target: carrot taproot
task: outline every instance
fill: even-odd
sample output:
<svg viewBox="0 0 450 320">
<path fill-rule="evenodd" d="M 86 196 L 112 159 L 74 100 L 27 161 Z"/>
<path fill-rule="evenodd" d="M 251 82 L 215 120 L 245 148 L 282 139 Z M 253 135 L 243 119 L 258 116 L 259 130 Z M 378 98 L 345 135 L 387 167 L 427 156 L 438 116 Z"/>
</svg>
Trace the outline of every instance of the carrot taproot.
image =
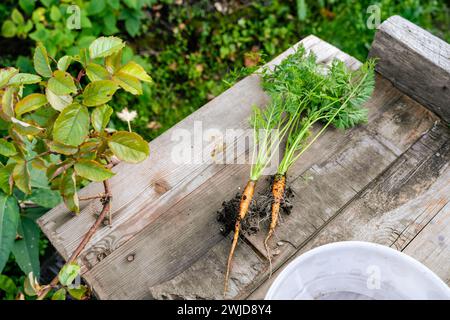
<svg viewBox="0 0 450 320">
<path fill-rule="evenodd" d="M 286 176 L 283 174 L 276 174 L 272 186 L 272 194 L 273 200 L 272 198 L 271 215 L 271 220 L 268 232 L 264 242 L 265 247 L 270 266 L 270 276 L 272 272 L 272 268 L 270 250 L 268 243 L 270 239 L 274 233 L 278 221 L 281 203 L 283 199 L 286 186 Z"/>
<path fill-rule="evenodd" d="M 236 219 L 235 226 L 234 234 L 231 248 L 229 253 L 225 278 L 224 289 L 224 295 L 226 295 L 228 288 L 228 283 L 234 252 L 236 248 L 239 237 L 240 229 L 242 220 L 244 219 L 247 213 L 251 203 L 253 197 L 256 184 L 256 180 L 249 180 L 245 188 L 241 197 L 238 214 Z"/>
</svg>

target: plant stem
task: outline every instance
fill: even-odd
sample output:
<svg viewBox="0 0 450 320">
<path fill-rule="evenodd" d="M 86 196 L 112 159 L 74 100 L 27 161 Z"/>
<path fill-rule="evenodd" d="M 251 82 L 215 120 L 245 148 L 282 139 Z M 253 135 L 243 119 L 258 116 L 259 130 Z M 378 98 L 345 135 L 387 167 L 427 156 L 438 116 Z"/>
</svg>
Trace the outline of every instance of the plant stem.
<svg viewBox="0 0 450 320">
<path fill-rule="evenodd" d="M 105 193 L 103 207 L 98 217 L 95 222 L 90 228 L 84 236 L 81 242 L 75 250 L 67 261 L 65 265 L 75 262 L 80 254 L 84 249 L 109 213 L 110 213 L 112 196 L 110 188 L 109 181 L 105 180 L 103 182 Z M 50 291 L 53 288 L 59 284 L 59 278 L 57 274 L 50 283 L 45 289 L 41 291 L 36 300 L 43 300 Z"/>
</svg>

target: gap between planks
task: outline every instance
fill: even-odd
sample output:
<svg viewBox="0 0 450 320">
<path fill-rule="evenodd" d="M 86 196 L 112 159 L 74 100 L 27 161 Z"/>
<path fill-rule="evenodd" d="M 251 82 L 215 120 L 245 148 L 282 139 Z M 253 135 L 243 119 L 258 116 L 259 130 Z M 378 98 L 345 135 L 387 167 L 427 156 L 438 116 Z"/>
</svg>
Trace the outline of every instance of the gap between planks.
<svg viewBox="0 0 450 320">
<path fill-rule="evenodd" d="M 384 111 L 371 118 L 372 122 L 364 128 L 359 127 L 345 135 L 344 142 L 338 143 L 333 138 L 333 143 L 338 145 L 341 150 L 329 158 L 322 163 L 315 160 L 316 164 L 311 170 L 317 175 L 314 180 L 304 179 L 304 181 L 317 181 L 323 190 L 327 187 L 327 183 L 320 183 L 322 173 L 322 181 L 327 181 L 331 173 L 337 177 L 333 181 L 339 181 L 339 185 L 333 186 L 336 197 L 340 199 L 337 205 L 331 195 L 327 197 L 328 204 L 333 205 L 336 212 L 340 213 L 340 205 L 344 206 L 350 202 L 352 198 L 358 196 L 354 189 L 358 187 L 362 188 L 378 175 L 377 173 L 361 167 L 358 172 L 362 175 L 359 182 L 355 180 L 355 185 L 345 187 L 347 194 L 343 195 L 338 192 L 343 190 L 349 175 L 349 170 L 342 170 L 342 163 L 350 161 L 349 168 L 353 164 L 357 165 L 357 158 L 366 152 L 371 160 L 366 163 L 377 168 L 378 174 L 382 173 L 397 159 L 396 152 L 400 150 L 405 151 L 432 126 L 436 119 L 425 109 L 407 97 L 398 97 L 387 99 L 386 104 L 378 104 L 383 100 L 379 98 L 383 91 L 376 91 L 374 97 L 377 102 L 374 106 Z M 172 280 L 155 286 L 150 286 L 150 297 L 161 298 L 175 296 L 179 298 L 184 296 L 188 297 L 195 293 L 197 297 L 202 296 L 206 298 L 221 298 L 221 288 L 220 281 L 213 286 L 205 284 L 202 279 L 198 279 L 193 271 L 199 269 L 204 270 L 203 274 L 214 274 L 215 279 L 219 279 L 218 272 L 225 264 L 226 254 L 221 257 L 217 257 L 218 252 L 225 252 L 229 247 L 229 242 L 225 240 L 220 243 L 204 257 L 183 273 Z M 321 230 L 324 221 L 332 218 L 333 210 L 322 217 L 315 211 L 304 213 L 311 210 L 316 202 L 311 197 L 310 188 L 318 188 L 306 183 L 305 184 L 296 188 L 304 187 L 305 198 L 298 202 L 311 203 L 310 208 L 303 210 L 295 210 L 279 227 L 277 234 L 283 234 L 283 239 L 290 244 L 282 247 L 283 251 L 274 259 L 274 263 L 278 263 L 277 259 L 282 261 L 305 242 L 313 238 L 314 234 Z M 239 248 L 245 259 L 236 258 L 234 266 L 239 266 L 237 271 L 233 271 L 230 281 L 230 297 L 243 298 L 252 291 L 252 286 L 262 282 L 268 275 L 267 262 L 259 259 L 257 264 L 254 257 L 260 257 L 262 251 L 261 247 L 262 239 L 253 239 L 249 238 L 252 248 L 241 241 Z M 390 145 L 396 144 L 396 148 L 390 150 L 374 138 L 372 132 L 377 132 L 377 137 L 383 137 L 382 141 L 391 140 Z M 287 232 L 285 228 L 292 229 L 291 238 L 286 239 Z M 386 130 L 385 122 L 391 123 L 390 130 Z M 253 248 L 259 249 L 259 254 L 253 255 Z M 386 162 L 381 156 L 373 158 L 378 154 L 388 158 Z M 221 261 L 220 267 L 211 261 Z M 323 147 L 323 141 L 319 140 L 316 143 Z M 293 215 L 298 215 L 297 221 L 293 221 Z M 319 148 L 311 157 L 317 156 Z M 352 141 L 359 141 L 359 144 L 351 144 Z M 423 118 L 419 126 L 417 119 Z M 351 149 L 356 149 L 351 157 Z M 207 276 L 205 281 L 209 283 L 210 279 Z M 302 185 L 302 180 L 298 177 L 299 182 Z M 336 176 L 336 170 L 341 174 Z M 384 150 L 379 153 L 375 150 Z M 247 275 L 244 270 L 249 270 Z M 368 146 L 372 148 L 363 149 Z M 249 266 L 248 261 L 252 261 Z"/>
<path fill-rule="evenodd" d="M 313 237 L 300 246 L 292 256 L 278 269 L 273 278 L 261 283 L 247 298 L 254 299 L 259 299 L 263 298 L 273 280 L 289 262 L 303 253 L 315 247 L 332 242 L 348 240 L 354 240 L 374 242 L 392 247 L 402 251 L 423 262 L 440 276 L 445 282 L 450 283 L 450 272 L 448 268 L 449 248 L 449 234 L 450 215 L 448 215 L 450 187 L 450 130 L 439 124 L 430 132 L 420 139 L 385 172 L 370 185 L 360 196 L 343 209 L 341 213 L 333 219 Z M 437 220 L 441 223 L 432 223 Z"/>
</svg>

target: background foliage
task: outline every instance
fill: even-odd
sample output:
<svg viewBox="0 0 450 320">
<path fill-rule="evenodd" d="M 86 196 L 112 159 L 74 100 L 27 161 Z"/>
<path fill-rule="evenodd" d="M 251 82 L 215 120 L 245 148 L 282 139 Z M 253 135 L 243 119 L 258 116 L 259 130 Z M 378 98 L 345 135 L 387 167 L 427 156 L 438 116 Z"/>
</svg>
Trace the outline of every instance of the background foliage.
<svg viewBox="0 0 450 320">
<path fill-rule="evenodd" d="M 120 121 L 116 113 L 126 107 L 137 112 L 137 117 L 132 124 L 133 130 L 147 139 L 154 138 L 219 94 L 242 75 L 241 67 L 250 67 L 270 59 L 309 34 L 315 34 L 361 60 L 366 58 L 375 30 L 367 28 L 367 7 L 373 4 L 380 4 L 382 21 L 392 15 L 398 14 L 429 30 L 446 41 L 450 41 L 449 19 L 449 9 L 444 1 L 432 0 L 318 0 L 269 0 L 265 1 L 233 0 L 210 1 L 205 0 L 5 0 L 0 3 L 1 45 L 0 66 L 13 65 L 19 67 L 21 72 L 33 72 L 32 53 L 36 41 L 42 41 L 56 59 L 84 48 L 99 35 L 118 35 L 126 39 L 131 48 L 124 51 L 124 63 L 132 59 L 140 63 L 156 82 L 151 86 L 143 84 L 143 96 L 133 96 L 118 92 L 109 105 L 115 110 L 110 123 L 110 127 L 127 130 L 127 123 Z M 29 200 L 38 207 L 24 210 L 20 213 L 31 221 L 60 201 L 59 194 Z M 74 3 L 81 8 L 81 30 L 67 30 L 66 25 L 68 17 L 67 8 Z M 15 283 L 23 276 L 14 260 L 10 259 L 3 272 L 11 277 Z M 49 187 L 36 177 L 32 177 L 32 184 L 44 194 Z M 47 244 L 43 238 L 38 246 L 42 255 Z M 29 231 L 39 236 L 39 229 L 30 226 Z M 7 134 L 0 122 L 0 133 L 3 137 Z M 24 196 L 19 190 L 14 191 L 19 199 Z M 0 298 L 4 294 L 0 278 Z M 1 163 L 5 163 L 6 158 L 0 156 Z M 29 93 L 37 89 L 30 86 Z"/>
</svg>

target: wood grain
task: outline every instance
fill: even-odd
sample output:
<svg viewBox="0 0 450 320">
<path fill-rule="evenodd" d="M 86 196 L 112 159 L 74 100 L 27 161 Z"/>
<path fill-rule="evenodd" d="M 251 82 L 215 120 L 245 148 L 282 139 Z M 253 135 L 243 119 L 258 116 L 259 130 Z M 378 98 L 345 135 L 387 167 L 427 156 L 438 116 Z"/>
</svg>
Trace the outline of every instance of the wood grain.
<svg viewBox="0 0 450 320">
<path fill-rule="evenodd" d="M 248 177 L 248 166 L 238 167 L 233 165 L 221 166 L 219 171 L 213 166 L 205 170 L 206 174 L 192 172 L 189 181 L 195 181 L 197 188 L 192 186 L 191 193 L 180 194 L 180 190 L 173 190 L 176 201 L 172 200 L 167 202 L 167 207 L 159 208 L 156 201 L 147 201 L 147 208 L 156 207 L 155 211 L 159 213 L 159 217 L 153 221 L 139 233 L 133 229 L 132 224 L 128 222 L 119 226 L 115 232 L 105 236 L 86 251 L 86 256 L 94 255 L 94 259 L 88 258 L 90 271 L 85 273 L 85 278 L 91 283 L 95 283 L 95 287 L 100 297 L 117 298 L 143 298 L 148 296 L 148 287 L 168 280 L 184 270 L 203 255 L 214 245 L 223 239 L 219 231 L 219 226 L 215 220 L 215 212 L 220 208 L 222 201 L 232 197 L 245 182 Z M 319 61 L 326 63 L 331 62 L 333 57 L 345 58 L 349 66 L 358 67 L 359 63 L 330 45 L 312 38 L 313 41 L 306 39 L 303 43 L 305 47 L 316 52 Z M 114 246 L 122 236 L 117 230 L 130 228 L 134 231 L 130 234 L 132 238 L 121 246 Z M 135 255 L 132 263 L 127 263 L 127 257 L 130 253 Z M 142 218 L 146 211 L 142 209 L 143 213 L 137 213 L 136 217 Z M 341 132 L 335 131 L 336 136 L 345 137 Z M 126 273 L 127 277 L 120 276 L 115 272 Z M 248 87 L 247 90 L 256 91 L 261 89 Z M 222 121 L 221 117 L 215 117 L 215 121 Z M 233 94 L 241 94 L 242 88 Z M 127 286 L 134 287 L 133 291 L 128 290 Z M 327 144 L 334 140 L 329 140 L 324 138 Z M 285 56 L 290 53 L 292 49 L 283 55 Z M 203 180 L 206 184 L 200 187 Z M 275 63 L 281 61 L 276 58 Z M 189 211 L 191 215 L 185 215 Z M 113 270 L 109 269 L 114 265 Z M 184 185 L 181 190 L 185 189 Z"/>
<path fill-rule="evenodd" d="M 407 150 L 431 128 L 436 120 L 426 109 L 407 97 L 393 94 L 389 86 L 385 87 L 381 79 L 377 84 L 373 99 L 369 103 L 372 117 L 370 124 L 364 127 L 358 127 L 344 134 L 338 131 L 330 131 L 327 139 L 316 141 L 317 149 L 305 153 L 307 161 L 294 168 L 290 174 L 292 188 L 295 194 L 293 211 L 288 217 L 284 217 L 276 232 L 276 246 L 271 250 L 277 253 L 273 260 L 274 269 L 278 268 L 303 245 L 320 232 L 333 217 L 341 212 L 342 208 L 358 198 L 361 191 L 395 162 L 397 158 L 396 152 Z M 211 278 L 207 275 L 211 274 L 218 278 L 217 272 L 224 269 L 226 256 L 213 260 L 202 258 L 172 280 L 150 287 L 150 295 L 160 298 L 165 297 L 172 298 L 171 294 L 176 293 L 177 300 L 184 298 L 183 292 L 191 298 L 194 293 L 197 298 L 222 298 L 221 285 L 211 288 Z M 236 258 L 235 265 L 239 272 L 233 272 L 230 282 L 235 289 L 229 293 L 228 298 L 245 298 L 269 277 L 268 262 L 263 260 L 249 263 L 254 255 L 245 247 L 246 259 Z M 256 256 L 264 257 L 265 253 L 263 245 L 264 232 L 253 236 L 247 236 L 246 240 L 256 252 Z M 333 140 L 332 154 L 322 158 L 317 155 Z M 253 276 L 252 281 L 241 281 L 242 270 L 249 270 L 244 279 Z M 202 279 L 196 278 L 194 270 L 204 270 Z M 218 247 L 229 246 L 229 242 L 222 241 L 212 250 L 219 250 Z M 384 101 L 380 96 L 385 91 L 389 93 Z M 189 283 L 189 289 L 185 290 L 183 283 Z M 304 170 L 308 162 L 310 167 Z M 433 140 L 426 142 L 432 145 Z M 255 274 L 255 269 L 261 270 Z"/>
<path fill-rule="evenodd" d="M 443 118 L 446 122 L 450 122 L 450 44 L 449 44 L 400 16 L 392 16 L 380 25 L 372 45 L 369 56 L 380 58 L 375 69 L 408 95 L 415 99 Z"/>
<path fill-rule="evenodd" d="M 447 211 L 450 200 L 450 130 L 439 124 L 431 129 L 394 162 L 392 166 L 376 179 L 356 198 L 343 208 L 342 212 L 329 222 L 310 240 L 297 247 L 295 252 L 274 275 L 271 279 L 265 282 L 249 296 L 250 300 L 263 298 L 273 280 L 283 268 L 288 263 L 301 254 L 318 246 L 337 241 L 354 240 L 373 242 L 393 247 L 398 250 L 402 250 L 428 265 L 432 270 L 436 270 L 445 281 L 449 282 L 448 263 L 448 246 L 444 247 L 449 234 L 444 232 L 448 229 L 448 221 L 434 227 L 436 233 L 430 232 L 425 229 L 433 229 L 433 220 L 442 219 L 443 212 Z M 420 239 L 410 249 L 406 250 L 416 239 Z M 434 252 L 436 253 L 433 258 L 427 259 Z M 419 246 L 426 250 L 419 252 Z M 435 246 L 431 245 L 430 240 L 434 241 Z"/>
</svg>

